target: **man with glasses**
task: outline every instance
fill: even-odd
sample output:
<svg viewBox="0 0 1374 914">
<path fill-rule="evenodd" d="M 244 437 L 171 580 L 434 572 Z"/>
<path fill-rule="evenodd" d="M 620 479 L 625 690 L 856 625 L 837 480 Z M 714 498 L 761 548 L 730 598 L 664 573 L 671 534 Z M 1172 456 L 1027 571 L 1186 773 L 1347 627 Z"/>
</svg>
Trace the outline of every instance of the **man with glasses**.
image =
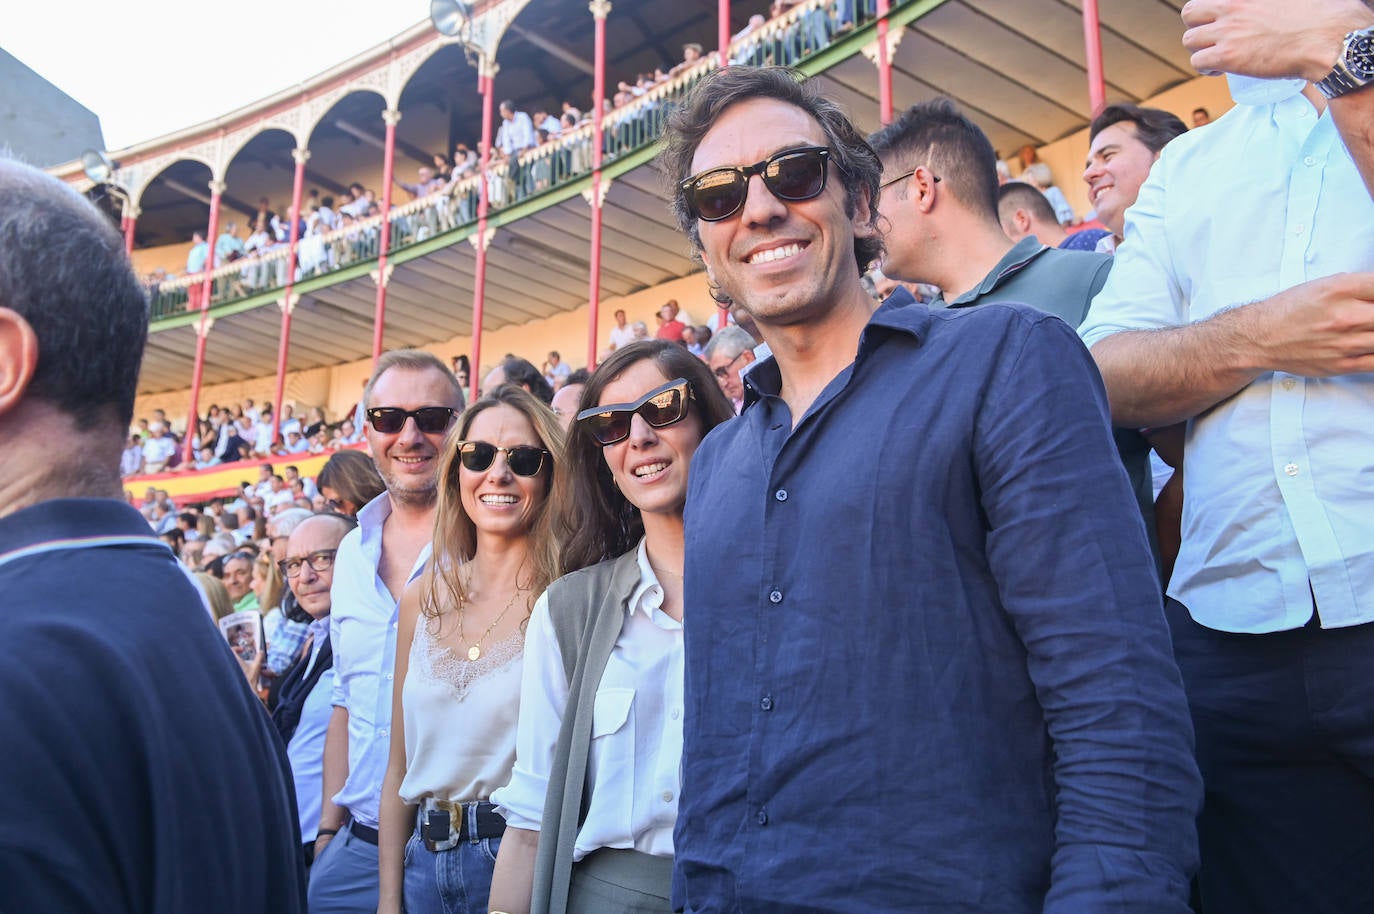
<svg viewBox="0 0 1374 914">
<path fill-rule="evenodd" d="M 357 523 L 344 515 L 307 516 L 290 534 L 278 566 L 299 607 L 308 617 L 309 651 L 283 672 L 281 684 L 276 690 L 272 718 L 286 744 L 294 780 L 304 854 L 307 864 L 312 861 L 320 820 L 325 739 L 331 715 L 334 675 L 329 620 L 334 563 L 341 540 Z"/>
<path fill-rule="evenodd" d="M 747 332 L 737 326 L 729 325 L 714 336 L 706 346 L 704 356 L 725 396 L 730 400 L 736 414 L 741 411 L 744 401 L 742 372 L 755 361 L 754 348 L 757 344 Z"/>
<path fill-rule="evenodd" d="M 0 468 L 0 575 L 4 633 L 0 669 L 0 884 L 5 910 L 40 912 L 101 911 L 110 914 L 237 914 L 268 911 L 295 914 L 305 911 L 304 874 L 286 754 L 220 632 L 207 618 L 204 598 L 169 548 L 153 536 L 144 517 L 120 499 L 119 455 L 130 423 L 148 325 L 148 299 L 108 218 L 74 190 L 39 170 L 0 157 Z M 60 256 L 54 268 L 55 243 L 80 256 Z"/>
<path fill-rule="evenodd" d="M 364 392 L 367 441 L 386 491 L 358 511 L 359 527 L 340 542 L 334 573 L 330 633 L 337 672 L 332 697 L 334 707 L 325 744 L 322 812 L 309 888 L 310 912 L 375 912 L 378 902 L 377 830 L 381 789 L 389 750 L 398 601 L 406 585 L 421 573 L 429 557 L 438 487 L 438 464 L 444 438 L 464 400 L 455 376 L 435 355 L 417 350 L 395 350 L 379 356 Z"/>
<path fill-rule="evenodd" d="M 745 375 L 743 414 L 711 431 L 694 455 L 686 514 L 686 685 L 681 797 L 675 837 L 675 905 L 689 912 L 856 910 L 1044 912 L 1131 910 L 1185 914 L 1200 790 L 1186 708 L 1144 536 L 1114 452 L 1096 368 L 1071 327 L 1022 305 L 987 305 L 967 312 L 888 303 L 875 311 L 860 276 L 881 250 L 876 209 L 881 163 L 838 107 L 787 70 L 732 67 L 704 78 L 673 116 L 660 165 L 675 187 L 674 212 L 707 269 L 714 293 L 752 315 L 772 351 Z"/>
</svg>

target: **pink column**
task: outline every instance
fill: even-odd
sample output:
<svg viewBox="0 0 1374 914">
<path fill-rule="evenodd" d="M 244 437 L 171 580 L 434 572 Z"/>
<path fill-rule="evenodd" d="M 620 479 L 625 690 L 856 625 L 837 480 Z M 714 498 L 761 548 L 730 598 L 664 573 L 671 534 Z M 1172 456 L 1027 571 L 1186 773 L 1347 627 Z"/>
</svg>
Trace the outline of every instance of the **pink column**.
<svg viewBox="0 0 1374 914">
<path fill-rule="evenodd" d="M 891 65 L 888 41 L 889 28 L 888 17 L 890 9 L 890 0 L 878 0 L 877 5 L 878 20 L 876 30 L 878 53 L 878 59 L 880 123 L 885 126 L 891 123 L 893 115 L 893 107 Z"/>
<path fill-rule="evenodd" d="M 283 297 L 279 303 L 282 313 L 273 414 L 272 441 L 276 442 L 280 426 L 292 315 L 295 303 L 293 290 L 296 270 L 296 258 L 299 230 L 299 216 L 303 191 L 304 169 L 310 155 L 309 149 L 297 148 L 291 150 L 295 163 L 291 206 L 289 216 L 290 221 L 288 254 L 286 261 L 286 276 Z"/>
<path fill-rule="evenodd" d="M 197 326 L 197 339 L 189 411 L 183 448 L 183 462 L 190 462 L 193 457 L 193 438 L 198 426 L 198 402 L 203 373 L 206 340 L 212 322 L 208 314 L 213 282 L 212 273 L 215 266 L 215 248 L 218 232 L 218 224 L 221 195 L 226 188 L 223 181 L 211 181 L 209 187 L 211 194 L 207 242 L 208 250 L 201 288 L 200 314 Z"/>
<path fill-rule="evenodd" d="M 1089 87 L 1090 107 L 1090 116 L 1094 117 L 1104 108 L 1106 102 L 1104 69 L 1102 56 L 1098 0 L 1083 0 L 1083 22 L 1086 64 Z"/>
<path fill-rule="evenodd" d="M 602 204 L 604 195 L 601 171 L 602 167 L 604 130 L 602 100 L 605 94 L 605 20 L 613 5 L 607 0 L 591 0 L 589 8 L 594 18 L 595 30 L 594 49 L 593 125 L 592 138 L 593 150 L 591 196 L 591 240 L 589 282 L 589 327 L 587 365 L 589 370 L 595 369 L 598 344 L 599 303 L 602 237 Z"/>
<path fill-rule="evenodd" d="M 720 67 L 723 69 L 727 67 L 729 62 L 729 56 L 728 52 L 731 34 L 730 27 L 730 0 L 718 0 L 718 36 Z"/>
<path fill-rule="evenodd" d="M 478 89 L 482 96 L 482 131 L 480 147 L 480 173 L 477 233 L 471 240 L 475 247 L 476 255 L 473 304 L 471 369 L 469 375 L 469 400 L 476 400 L 481 369 L 481 350 L 485 279 L 488 236 L 487 220 L 489 205 L 488 188 L 493 108 L 493 80 L 498 67 L 483 51 L 479 60 Z"/>
<path fill-rule="evenodd" d="M 386 126 L 384 152 L 383 197 L 381 209 L 381 234 L 379 244 L 376 305 L 374 321 L 373 359 L 379 358 L 382 350 L 388 271 L 387 258 L 391 228 L 390 215 L 394 170 L 394 154 L 396 125 L 402 116 L 396 109 L 385 109 L 382 116 Z"/>
</svg>

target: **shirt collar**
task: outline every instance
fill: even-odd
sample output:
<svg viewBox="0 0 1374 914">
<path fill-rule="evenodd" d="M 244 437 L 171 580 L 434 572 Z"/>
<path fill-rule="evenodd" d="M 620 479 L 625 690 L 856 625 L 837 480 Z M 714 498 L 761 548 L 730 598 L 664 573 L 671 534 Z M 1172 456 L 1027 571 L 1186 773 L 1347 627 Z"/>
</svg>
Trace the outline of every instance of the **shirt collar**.
<svg viewBox="0 0 1374 914">
<path fill-rule="evenodd" d="M 636 563 L 639 573 L 639 580 L 626 605 L 627 613 L 632 616 L 636 610 L 642 610 L 647 618 L 652 618 L 653 611 L 661 607 L 663 600 L 663 592 L 656 575 L 649 561 L 647 553 L 647 539 L 642 537 L 636 549 Z"/>
<path fill-rule="evenodd" d="M 151 543 L 160 543 L 152 534 L 147 520 L 137 510 L 118 500 L 98 498 L 50 499 L 0 518 L 0 555 L 42 543 L 62 540 L 114 536 L 136 536 L 148 538 Z"/>
<path fill-rule="evenodd" d="M 930 309 L 916 301 L 910 294 L 903 296 L 893 294 L 871 316 L 860 338 L 856 362 L 868 355 L 880 342 L 894 333 L 904 333 L 919 341 L 924 337 L 932 319 Z M 779 396 L 781 387 L 781 375 L 775 357 L 771 356 L 753 363 L 748 374 L 742 376 L 744 388 L 744 409 L 766 396 Z"/>
<path fill-rule="evenodd" d="M 1017 273 L 1047 248 L 1034 235 L 1028 235 L 1014 245 L 978 285 L 958 297 L 951 302 L 945 302 L 942 292 L 936 305 L 954 308 L 973 304 L 977 298 L 987 295 L 995 289 L 1007 278 Z"/>
</svg>

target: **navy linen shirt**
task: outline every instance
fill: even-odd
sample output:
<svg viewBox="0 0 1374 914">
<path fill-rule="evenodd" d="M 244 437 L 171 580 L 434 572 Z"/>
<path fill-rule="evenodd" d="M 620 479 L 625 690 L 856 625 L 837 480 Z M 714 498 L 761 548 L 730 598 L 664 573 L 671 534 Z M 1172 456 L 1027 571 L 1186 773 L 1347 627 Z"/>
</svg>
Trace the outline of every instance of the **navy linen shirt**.
<svg viewBox="0 0 1374 914">
<path fill-rule="evenodd" d="M 1104 389 L 1091 358 L 1066 323 L 1023 305 L 986 304 L 968 311 L 882 306 L 864 331 L 855 362 L 831 382 L 794 429 L 772 359 L 749 373 L 744 415 L 713 430 L 694 455 L 686 514 L 686 710 L 682 792 L 675 836 L 674 902 L 690 911 L 1140 912 L 1184 914 L 1196 850 L 1194 819 L 1201 797 L 1189 719 L 1139 518 L 1110 437 Z"/>
<path fill-rule="evenodd" d="M 132 914 L 294 914 L 305 911 L 305 872 L 287 755 L 264 708 L 251 690 L 188 575 L 138 512 L 116 500 L 59 498 L 0 518 L 0 735 L 0 909 L 14 912 Z"/>
</svg>

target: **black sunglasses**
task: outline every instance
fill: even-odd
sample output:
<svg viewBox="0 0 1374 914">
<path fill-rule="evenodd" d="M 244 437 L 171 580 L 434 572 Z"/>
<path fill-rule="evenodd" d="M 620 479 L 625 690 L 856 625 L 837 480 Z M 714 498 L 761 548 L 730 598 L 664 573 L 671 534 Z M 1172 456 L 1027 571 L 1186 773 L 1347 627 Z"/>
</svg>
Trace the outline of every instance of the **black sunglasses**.
<svg viewBox="0 0 1374 914">
<path fill-rule="evenodd" d="M 707 222 L 721 221 L 735 215 L 745 204 L 751 177 L 757 174 L 771 193 L 782 201 L 805 201 L 821 195 L 826 186 L 830 151 L 827 147 L 808 146 L 781 151 L 766 159 L 752 165 L 714 168 L 685 179 L 680 185 L 688 207 L 695 217 Z"/>
<path fill-rule="evenodd" d="M 664 428 L 683 420 L 687 414 L 689 401 L 693 396 L 690 383 L 686 378 L 679 378 L 652 390 L 635 402 L 593 407 L 579 413 L 576 421 L 583 423 L 594 439 L 602 446 L 614 444 L 629 437 L 633 415 L 638 414 L 653 428 Z"/>
<path fill-rule="evenodd" d="M 551 456 L 549 451 L 539 447 L 527 445 L 519 445 L 509 448 L 499 447 L 484 441 L 464 441 L 459 444 L 459 456 L 463 466 L 472 472 L 484 472 L 492 465 L 498 452 L 504 453 L 511 472 L 521 477 L 533 477 L 539 474 L 543 466 L 545 458 Z"/>
<path fill-rule="evenodd" d="M 427 434 L 436 434 L 445 432 L 451 423 L 456 411 L 447 407 L 430 406 L 408 411 L 399 407 L 380 407 L 366 409 L 367 420 L 378 433 L 393 434 L 401 431 L 407 419 L 414 417 L 418 430 Z"/>
</svg>

